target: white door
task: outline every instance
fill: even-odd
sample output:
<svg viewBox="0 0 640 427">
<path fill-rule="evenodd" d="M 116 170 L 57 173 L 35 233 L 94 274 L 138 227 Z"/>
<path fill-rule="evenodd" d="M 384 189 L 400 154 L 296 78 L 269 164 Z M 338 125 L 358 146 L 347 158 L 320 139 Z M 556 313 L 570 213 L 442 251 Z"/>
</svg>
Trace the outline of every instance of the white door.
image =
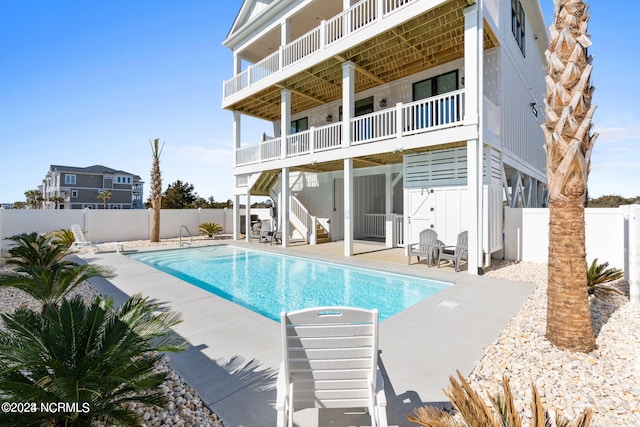
<svg viewBox="0 0 640 427">
<path fill-rule="evenodd" d="M 435 229 L 436 225 L 435 206 L 435 195 L 432 189 L 417 189 L 414 188 L 405 190 L 405 215 L 406 217 L 405 244 L 418 242 L 419 233 L 423 230 L 428 228 Z"/>
</svg>

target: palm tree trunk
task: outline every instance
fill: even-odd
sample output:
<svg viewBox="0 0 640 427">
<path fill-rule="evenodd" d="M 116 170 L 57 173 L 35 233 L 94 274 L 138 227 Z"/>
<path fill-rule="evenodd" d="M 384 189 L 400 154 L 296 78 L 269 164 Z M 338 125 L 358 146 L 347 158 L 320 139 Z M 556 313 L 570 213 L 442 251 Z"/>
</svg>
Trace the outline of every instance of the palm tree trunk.
<svg viewBox="0 0 640 427">
<path fill-rule="evenodd" d="M 159 139 L 156 138 L 151 144 L 153 161 L 152 160 L 151 181 L 151 194 L 150 196 L 153 214 L 152 215 L 152 223 L 150 241 L 156 243 L 160 241 L 160 214 L 162 199 L 162 183 L 160 165 L 160 155 L 164 145 L 160 146 Z"/>
<path fill-rule="evenodd" d="M 545 137 L 550 216 L 549 237 L 547 323 L 546 336 L 553 344 L 562 349 L 586 352 L 595 349 L 595 339 L 592 326 L 586 274 L 587 268 L 586 259 L 584 209 L 591 152 L 598 134 L 590 135 L 591 121 L 596 107 L 590 103 L 594 88 L 590 84 L 592 58 L 586 53 L 591 42 L 586 30 L 589 17 L 587 5 L 581 0 L 556 0 L 554 22 L 550 28 L 551 40 L 547 53 L 548 73 L 546 78 L 547 92 L 545 103 L 546 120 L 542 127 Z"/>
<path fill-rule="evenodd" d="M 586 282 L 586 268 L 584 207 L 581 201 L 571 202 L 549 201 L 550 214 L 549 239 L 547 310 L 547 338 L 557 347 L 574 351 L 589 352 L 595 348 L 595 340 L 591 320 L 590 307 Z"/>
</svg>

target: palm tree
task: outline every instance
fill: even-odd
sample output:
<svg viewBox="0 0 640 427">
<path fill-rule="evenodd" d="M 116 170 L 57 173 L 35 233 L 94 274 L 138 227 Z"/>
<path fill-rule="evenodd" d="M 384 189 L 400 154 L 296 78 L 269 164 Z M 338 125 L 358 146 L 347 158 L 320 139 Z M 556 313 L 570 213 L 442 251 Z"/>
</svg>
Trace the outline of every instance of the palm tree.
<svg viewBox="0 0 640 427">
<path fill-rule="evenodd" d="M 112 196 L 112 192 L 109 190 L 103 190 L 97 195 L 97 199 L 99 199 L 103 201 L 103 206 L 105 210 L 107 207 L 106 203 Z"/>
<path fill-rule="evenodd" d="M 550 216 L 549 237 L 547 322 L 546 335 L 550 342 L 561 349 L 588 352 L 595 348 L 595 339 L 592 325 L 587 289 L 584 209 L 591 152 L 598 134 L 591 135 L 592 119 L 596 107 L 591 102 L 593 88 L 590 82 L 592 56 L 588 56 L 587 50 L 591 43 L 587 30 L 589 16 L 587 5 L 581 0 L 557 0 L 554 21 L 550 28 L 551 42 L 547 51 L 548 73 L 546 78 L 547 90 L 545 101 L 546 122 L 542 126 L 545 137 Z"/>
<path fill-rule="evenodd" d="M 27 204 L 33 208 L 34 209 L 38 209 L 39 205 L 40 202 L 44 200 L 40 191 L 36 189 L 32 189 L 34 190 L 29 190 L 24 193 L 27 201 Z"/>
<path fill-rule="evenodd" d="M 165 375 L 153 371 L 161 355 L 156 351 L 175 351 L 184 348 L 170 341 L 170 328 L 181 321 L 175 313 L 163 311 L 159 314 L 153 314 L 163 308 L 139 295 L 135 295 L 115 310 L 111 298 L 98 297 L 89 305 L 85 305 L 78 295 L 72 300 L 64 300 L 59 308 L 49 306 L 42 315 L 28 309 L 18 309 L 13 315 L 1 314 L 6 329 L 0 332 L 0 394 L 5 401 L 51 403 L 60 402 L 77 403 L 77 410 L 69 412 L 41 411 L 30 413 L 0 413 L 0 424 L 4 426 L 62 426 L 77 425 L 88 426 L 97 421 L 110 425 L 140 425 L 139 416 L 126 405 L 132 401 L 155 406 L 164 403 L 160 387 Z"/>
<path fill-rule="evenodd" d="M 159 158 L 164 144 L 160 146 L 158 137 L 151 142 L 153 163 L 152 161 L 151 180 L 151 192 L 150 196 L 153 214 L 152 215 L 152 226 L 150 240 L 152 242 L 159 242 L 160 238 L 160 213 L 162 198 L 162 184 Z"/>
<path fill-rule="evenodd" d="M 51 201 L 53 204 L 54 202 L 54 209 L 59 209 L 60 204 L 63 203 L 64 203 L 64 197 L 60 196 L 53 196 L 48 200 Z"/>
</svg>

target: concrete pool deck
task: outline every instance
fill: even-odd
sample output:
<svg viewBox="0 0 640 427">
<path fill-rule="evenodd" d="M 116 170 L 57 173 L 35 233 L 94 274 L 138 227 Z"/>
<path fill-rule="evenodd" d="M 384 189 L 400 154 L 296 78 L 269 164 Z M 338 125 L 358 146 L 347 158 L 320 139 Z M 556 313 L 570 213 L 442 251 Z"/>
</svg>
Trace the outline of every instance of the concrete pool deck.
<svg viewBox="0 0 640 427">
<path fill-rule="evenodd" d="M 427 404 L 441 404 L 447 401 L 443 391 L 449 384 L 448 377 L 458 370 L 466 377 L 484 354 L 484 349 L 492 343 L 535 288 L 533 284 L 471 276 L 464 272 L 456 273 L 450 268 L 427 268 L 425 263 L 408 265 L 402 249 L 386 249 L 380 244 L 369 242 L 355 242 L 355 257 L 342 257 L 342 241 L 315 246 L 295 245 L 285 249 L 278 246 L 232 241 L 217 242 L 235 245 L 430 278 L 450 282 L 454 285 L 381 322 L 379 332 L 380 364 L 385 380 L 389 425 L 409 426 L 406 416 L 415 408 Z M 111 295 L 118 304 L 132 294 L 141 293 L 164 303 L 172 310 L 182 313 L 183 322 L 174 329 L 191 344 L 186 352 L 170 354 L 172 368 L 195 390 L 205 403 L 229 426 L 259 427 L 275 425 L 275 381 L 281 359 L 280 329 L 278 323 L 120 254 L 112 253 L 82 254 L 85 261 L 112 267 L 114 274 L 113 278 L 91 280 L 92 284 L 103 294 Z M 345 414 L 341 410 L 307 410 L 296 412 L 295 425 L 302 427 L 335 425 L 339 426 L 370 425 L 369 416 Z M 172 247 L 153 247 L 139 250 L 158 250 Z M 212 241 L 194 242 L 194 247 Z"/>
</svg>

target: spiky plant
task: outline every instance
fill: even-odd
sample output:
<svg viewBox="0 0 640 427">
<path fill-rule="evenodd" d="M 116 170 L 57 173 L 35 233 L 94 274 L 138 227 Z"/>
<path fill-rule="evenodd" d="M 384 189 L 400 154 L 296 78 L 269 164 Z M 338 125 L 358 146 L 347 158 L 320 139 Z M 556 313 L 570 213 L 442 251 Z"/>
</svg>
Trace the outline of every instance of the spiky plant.
<svg viewBox="0 0 640 427">
<path fill-rule="evenodd" d="M 482 397 L 472 388 L 459 371 L 457 371 L 459 383 L 454 377 L 450 375 L 450 387 L 445 393 L 459 413 L 459 418 L 435 407 L 421 407 L 416 409 L 413 414 L 407 416 L 408 420 L 421 426 L 426 427 L 522 427 L 522 421 L 515 406 L 508 378 L 504 375 L 502 383 L 503 394 L 490 397 L 493 406 L 487 405 Z M 531 427 L 554 427 L 554 419 L 543 407 L 536 387 L 532 383 L 532 397 L 531 406 L 532 418 Z M 555 427 L 588 427 L 591 419 L 591 409 L 586 409 L 571 422 L 564 419 L 555 420 Z"/>
<path fill-rule="evenodd" d="M 68 249 L 72 246 L 75 241 L 75 238 L 72 231 L 69 229 L 59 229 L 51 233 L 52 239 L 54 242 L 59 243 Z"/>
<path fill-rule="evenodd" d="M 201 234 L 205 234 L 211 237 L 215 234 L 216 234 L 222 231 L 222 226 L 216 223 L 210 222 L 206 223 L 203 223 L 199 225 L 199 230 Z"/>
<path fill-rule="evenodd" d="M 1 314 L 6 329 L 0 332 L 0 394 L 4 401 L 49 403 L 62 402 L 79 404 L 76 412 L 53 411 L 38 411 L 26 413 L 0 412 L 0 426 L 88 426 L 95 422 L 119 426 L 142 425 L 139 416 L 126 405 L 132 401 L 156 407 L 164 402 L 159 388 L 165 376 L 153 370 L 161 356 L 155 351 L 174 351 L 184 348 L 171 342 L 171 328 L 181 320 L 175 313 L 162 311 L 160 306 L 136 294 L 116 310 L 110 298 L 98 297 L 89 305 L 85 305 L 80 297 L 63 301 L 60 307 L 49 306 L 42 315 L 30 310 L 19 309 L 13 315 Z"/>
<path fill-rule="evenodd" d="M 622 270 L 615 268 L 609 268 L 609 262 L 598 263 L 598 258 L 595 258 L 592 262 L 587 272 L 587 282 L 589 295 L 596 295 L 601 297 L 605 297 L 610 294 L 623 294 L 623 292 L 615 288 L 604 285 L 607 283 L 624 277 L 624 273 Z"/>
<path fill-rule="evenodd" d="M 158 137 L 151 142 L 152 156 L 151 184 L 150 197 L 152 209 L 152 224 L 150 240 L 152 242 L 160 242 L 160 214 L 162 198 L 162 183 L 160 165 L 160 157 L 164 144 L 161 147 Z"/>
<path fill-rule="evenodd" d="M 16 266 L 20 270 L 26 268 L 37 266 L 45 268 L 51 268 L 57 265 L 74 265 L 76 264 L 65 259 L 69 253 L 68 246 L 50 234 L 42 234 L 35 232 L 30 233 L 24 233 L 7 238 L 15 243 L 8 251 L 10 257 L 6 260 L 7 264 Z"/>
<path fill-rule="evenodd" d="M 80 284 L 94 277 L 107 277 L 110 273 L 106 268 L 91 264 L 71 265 L 67 266 L 58 264 L 53 266 L 38 266 L 22 267 L 17 270 L 0 273 L 0 287 L 13 287 L 21 290 L 40 302 L 43 312 L 50 306 L 57 307 L 64 298 Z"/>
<path fill-rule="evenodd" d="M 550 217 L 549 231 L 547 321 L 546 338 L 558 348 L 575 351 L 588 352 L 596 348 L 586 284 L 586 262 L 584 208 L 591 153 L 598 134 L 591 135 L 592 120 L 596 107 L 591 102 L 594 89 L 591 85 L 592 57 L 587 54 L 591 43 L 587 30 L 589 17 L 587 4 L 581 0 L 554 0 L 555 8 L 554 21 L 550 28 L 551 42 L 546 53 L 548 72 L 546 79 L 547 93 L 544 100 L 546 120 L 542 127 L 545 138 Z"/>
</svg>

